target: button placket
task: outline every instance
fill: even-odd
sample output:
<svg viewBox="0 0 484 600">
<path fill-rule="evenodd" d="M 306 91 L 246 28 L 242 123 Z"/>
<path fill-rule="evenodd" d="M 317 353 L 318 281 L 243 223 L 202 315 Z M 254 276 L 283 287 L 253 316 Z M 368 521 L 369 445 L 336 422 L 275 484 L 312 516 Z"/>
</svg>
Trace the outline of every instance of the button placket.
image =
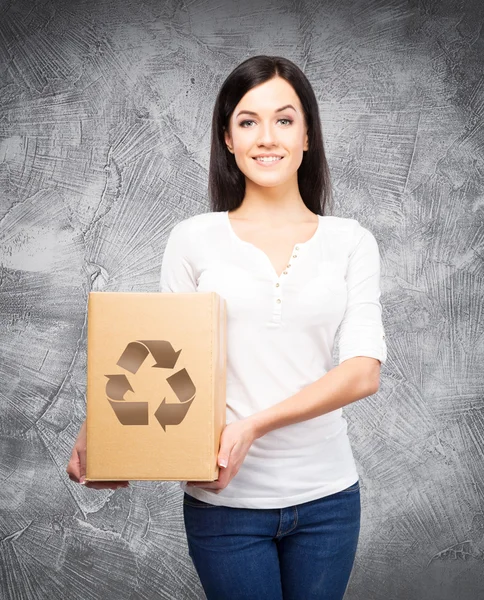
<svg viewBox="0 0 484 600">
<path fill-rule="evenodd" d="M 287 275 L 289 271 L 287 269 L 291 267 L 291 261 L 286 267 L 286 268 L 282 273 L 278 279 L 275 284 L 275 297 L 274 314 L 277 315 L 277 320 L 280 320 L 281 311 L 282 307 L 282 293 L 281 278 L 285 275 Z M 292 258 L 297 258 L 298 254 L 294 252 L 300 249 L 298 245 L 293 248 Z"/>
<path fill-rule="evenodd" d="M 280 320 L 281 307 L 282 301 L 282 287 L 280 279 L 283 276 L 281 275 L 278 279 L 275 284 L 274 291 L 274 302 L 273 313 L 277 320 Z"/>
</svg>

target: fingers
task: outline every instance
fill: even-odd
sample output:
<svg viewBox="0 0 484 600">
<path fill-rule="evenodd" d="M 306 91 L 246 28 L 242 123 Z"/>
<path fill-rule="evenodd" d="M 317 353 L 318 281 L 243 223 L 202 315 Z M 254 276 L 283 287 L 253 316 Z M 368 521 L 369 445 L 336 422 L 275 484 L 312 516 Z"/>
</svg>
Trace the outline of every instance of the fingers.
<svg viewBox="0 0 484 600">
<path fill-rule="evenodd" d="M 74 482 L 85 486 L 86 487 L 94 489 L 113 489 L 124 488 L 129 487 L 129 481 L 85 481 L 81 483 L 78 477 L 69 472 L 69 479 Z"/>
<path fill-rule="evenodd" d="M 80 485 L 93 489 L 113 489 L 115 490 L 119 488 L 125 488 L 129 487 L 129 481 L 86 481 Z M 78 479 L 70 475 L 69 474 L 69 478 L 76 483 L 81 483 Z"/>
<path fill-rule="evenodd" d="M 114 482 L 106 481 L 87 481 L 84 485 L 89 488 L 96 489 L 113 489 L 124 488 L 129 487 L 129 482 L 125 481 L 112 481 Z"/>
<path fill-rule="evenodd" d="M 79 482 L 80 476 L 80 465 L 77 450 L 75 446 L 72 451 L 71 455 L 66 471 L 68 474 L 70 479 L 76 482 Z"/>
<path fill-rule="evenodd" d="M 76 440 L 72 450 L 71 455 L 66 471 L 68 474 L 70 479 L 77 482 L 81 483 L 81 478 L 85 477 L 86 449 L 86 422 L 84 421 L 80 429 Z"/>
<path fill-rule="evenodd" d="M 79 483 L 84 484 L 86 472 L 86 449 L 85 447 L 81 447 L 78 452 L 79 457 L 80 469 L 80 474 Z"/>
<path fill-rule="evenodd" d="M 66 471 L 70 480 L 93 489 L 115 489 L 129 487 L 129 481 L 85 481 L 86 471 L 86 421 L 84 421 L 79 432 L 77 439 L 73 448 L 69 462 Z"/>
</svg>

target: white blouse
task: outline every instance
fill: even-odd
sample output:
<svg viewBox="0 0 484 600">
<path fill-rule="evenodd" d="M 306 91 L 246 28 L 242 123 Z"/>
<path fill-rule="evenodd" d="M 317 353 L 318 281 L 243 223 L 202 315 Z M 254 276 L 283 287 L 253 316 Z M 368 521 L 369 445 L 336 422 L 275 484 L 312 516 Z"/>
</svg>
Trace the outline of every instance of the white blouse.
<svg viewBox="0 0 484 600">
<path fill-rule="evenodd" d="M 174 293 L 215 291 L 227 300 L 227 394 L 226 423 L 242 419 L 286 399 L 321 377 L 334 366 L 332 356 L 336 333 L 339 327 L 339 363 L 356 356 L 374 357 L 384 364 L 387 353 L 380 300 L 380 255 L 375 237 L 355 219 L 320 215 L 318 229 L 309 240 L 295 245 L 287 269 L 278 276 L 267 254 L 255 245 L 240 238 L 233 229 L 227 211 L 198 214 L 181 221 L 172 228 L 166 245 L 161 268 L 160 291 Z M 253 442 L 238 472 L 219 494 L 180 482 L 181 488 L 191 496 L 215 505 L 251 508 L 281 508 L 313 500 L 341 491 L 359 480 L 347 432 L 347 423 L 340 408 L 326 414 L 270 431 Z"/>
</svg>

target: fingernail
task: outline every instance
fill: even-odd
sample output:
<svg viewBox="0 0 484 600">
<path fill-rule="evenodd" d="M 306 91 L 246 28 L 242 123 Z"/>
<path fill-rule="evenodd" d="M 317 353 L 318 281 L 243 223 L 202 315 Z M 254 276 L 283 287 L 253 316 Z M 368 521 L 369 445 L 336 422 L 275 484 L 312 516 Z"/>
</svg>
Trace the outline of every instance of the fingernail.
<svg viewBox="0 0 484 600">
<path fill-rule="evenodd" d="M 82 485 L 86 485 L 85 476 L 81 476 L 81 477 L 79 481 L 80 484 Z"/>
</svg>

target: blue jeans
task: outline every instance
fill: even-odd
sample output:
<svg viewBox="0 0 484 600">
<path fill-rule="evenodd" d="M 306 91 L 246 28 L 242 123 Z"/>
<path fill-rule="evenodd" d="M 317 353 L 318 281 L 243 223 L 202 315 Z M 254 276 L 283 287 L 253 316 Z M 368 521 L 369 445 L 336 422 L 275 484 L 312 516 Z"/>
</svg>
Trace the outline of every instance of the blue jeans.
<svg viewBox="0 0 484 600">
<path fill-rule="evenodd" d="M 263 509 L 236 508 L 209 504 L 184 493 L 183 500 L 183 512 L 189 552 L 208 600 L 341 600 L 344 595 L 355 559 L 360 527 L 360 488 L 358 481 L 346 489 L 325 497 L 285 508 Z"/>
</svg>

